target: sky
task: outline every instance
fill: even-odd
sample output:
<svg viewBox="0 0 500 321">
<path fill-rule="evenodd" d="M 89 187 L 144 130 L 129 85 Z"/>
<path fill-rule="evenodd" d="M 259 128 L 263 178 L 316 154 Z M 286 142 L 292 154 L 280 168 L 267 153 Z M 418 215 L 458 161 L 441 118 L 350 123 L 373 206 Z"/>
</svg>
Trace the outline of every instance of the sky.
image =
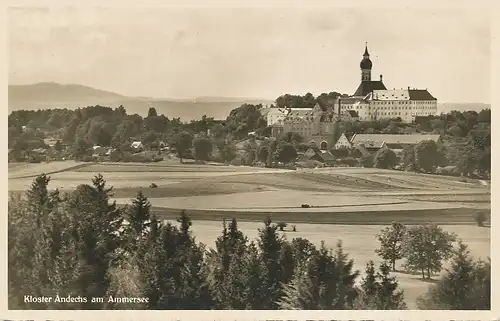
<svg viewBox="0 0 500 321">
<path fill-rule="evenodd" d="M 63 7 L 27 8 L 8 9 L 9 84 L 28 84 L 40 82 L 53 82 L 85 85 L 126 95 L 161 98 L 234 97 L 273 99 L 284 93 L 297 94 L 331 92 L 354 93 L 361 79 L 359 65 L 367 41 L 373 64 L 372 80 L 378 80 L 381 73 L 387 89 L 409 87 L 427 89 L 441 102 L 490 102 L 490 29 L 488 13 L 481 9 L 419 8 L 227 8 L 131 8 Z"/>
</svg>

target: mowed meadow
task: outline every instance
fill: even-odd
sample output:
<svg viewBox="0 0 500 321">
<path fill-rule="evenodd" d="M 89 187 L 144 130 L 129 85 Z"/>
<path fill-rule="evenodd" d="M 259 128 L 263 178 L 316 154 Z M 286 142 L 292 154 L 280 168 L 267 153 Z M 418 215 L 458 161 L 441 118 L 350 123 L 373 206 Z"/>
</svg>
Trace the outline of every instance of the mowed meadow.
<svg viewBox="0 0 500 321">
<path fill-rule="evenodd" d="M 375 251 L 378 245 L 375 234 L 396 219 L 406 224 L 423 224 L 431 222 L 441 225 L 447 231 L 456 233 L 468 246 L 473 256 L 485 258 L 490 255 L 490 228 L 476 226 L 473 216 L 477 211 L 490 212 L 490 184 L 479 180 L 375 169 L 353 168 L 326 168 L 295 171 L 239 166 L 187 164 L 171 161 L 164 161 L 152 164 L 120 163 L 88 163 L 65 161 L 39 164 L 9 164 L 9 192 L 20 193 L 28 189 L 35 177 L 43 172 L 51 177 L 50 188 L 68 192 L 81 184 L 89 184 L 93 175 L 100 173 L 113 189 L 114 198 L 118 204 L 127 204 L 141 189 L 151 203 L 153 212 L 163 220 L 173 220 L 183 208 L 194 221 L 192 228 L 197 240 L 212 248 L 222 229 L 222 220 L 235 217 L 239 223 L 239 228 L 251 239 L 255 238 L 265 218 L 289 223 L 283 234 L 290 240 L 296 237 L 303 237 L 318 245 L 323 241 L 332 249 L 340 239 L 345 250 L 355 262 L 355 268 L 363 271 L 368 260 L 381 262 Z M 421 281 L 418 275 L 399 273 L 394 273 L 405 292 L 405 300 L 410 308 L 415 308 L 415 297 L 425 292 L 429 283 Z M 296 231 L 292 232 L 291 225 L 296 225 Z M 156 184 L 157 188 L 149 188 L 152 183 Z"/>
</svg>

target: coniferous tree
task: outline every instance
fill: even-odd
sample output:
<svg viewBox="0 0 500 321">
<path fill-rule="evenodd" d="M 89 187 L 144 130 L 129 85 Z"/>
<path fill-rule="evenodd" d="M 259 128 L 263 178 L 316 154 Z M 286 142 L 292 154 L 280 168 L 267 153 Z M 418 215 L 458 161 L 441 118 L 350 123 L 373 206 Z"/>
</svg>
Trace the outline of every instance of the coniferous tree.
<svg viewBox="0 0 500 321">
<path fill-rule="evenodd" d="M 365 276 L 361 283 L 359 294 L 355 301 L 354 307 L 355 309 L 382 310 L 395 310 L 406 309 L 406 305 L 402 291 L 398 290 L 398 283 L 395 278 L 389 276 L 391 269 L 389 265 L 383 262 L 380 266 L 378 271 L 376 271 L 373 261 L 370 261 L 367 265 L 365 271 Z"/>
<path fill-rule="evenodd" d="M 321 247 L 303 266 L 299 266 L 291 281 L 284 286 L 283 295 L 278 302 L 281 309 L 351 309 L 357 293 L 354 285 L 354 281 L 359 272 L 352 272 L 352 260 L 347 260 L 347 255 L 343 253 L 340 242 L 338 243 L 336 253 L 332 254 L 322 243 Z"/>
<path fill-rule="evenodd" d="M 359 276 L 359 271 L 353 270 L 354 262 L 352 259 L 348 259 L 348 255 L 343 251 L 342 242 L 338 241 L 336 248 L 335 255 L 335 262 L 336 270 L 339 276 L 339 283 L 337 295 L 338 299 L 336 304 L 335 309 L 347 309 L 351 308 L 356 297 L 357 293 L 354 286 L 356 278 Z"/>
<path fill-rule="evenodd" d="M 389 274 L 391 269 L 389 265 L 382 263 L 379 269 L 380 289 L 379 287 L 376 303 L 377 301 L 377 309 L 384 310 L 397 310 L 406 309 L 406 305 L 404 301 L 404 294 L 402 290 L 398 290 L 398 283 L 394 277 L 390 277 Z"/>
<path fill-rule="evenodd" d="M 280 260 L 280 255 L 283 244 L 283 238 L 278 235 L 277 230 L 277 226 L 273 225 L 269 217 L 264 223 L 264 228 L 259 229 L 258 243 L 262 262 L 265 270 L 262 281 L 265 285 L 266 295 L 268 299 L 267 303 L 262 309 L 277 309 L 277 302 L 281 296 L 283 272 L 282 266 Z"/>
<path fill-rule="evenodd" d="M 125 231 L 125 237 L 126 241 L 125 246 L 129 252 L 136 252 L 139 240 L 144 237 L 148 228 L 150 224 L 150 211 L 151 205 L 148 199 L 144 195 L 141 189 L 137 194 L 136 198 L 133 200 L 132 205 L 126 208 L 125 213 L 126 226 Z"/>
</svg>

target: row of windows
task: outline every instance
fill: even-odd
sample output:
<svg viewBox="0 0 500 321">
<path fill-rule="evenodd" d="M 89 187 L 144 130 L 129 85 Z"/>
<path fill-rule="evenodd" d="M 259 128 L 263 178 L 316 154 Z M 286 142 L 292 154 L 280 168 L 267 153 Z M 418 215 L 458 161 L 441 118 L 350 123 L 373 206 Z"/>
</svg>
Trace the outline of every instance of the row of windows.
<svg viewBox="0 0 500 321">
<path fill-rule="evenodd" d="M 373 104 L 377 105 L 381 105 L 400 104 L 425 104 L 427 105 L 432 104 L 435 102 L 433 101 L 421 101 L 417 100 L 411 101 L 406 100 L 402 101 L 373 101 Z"/>
</svg>

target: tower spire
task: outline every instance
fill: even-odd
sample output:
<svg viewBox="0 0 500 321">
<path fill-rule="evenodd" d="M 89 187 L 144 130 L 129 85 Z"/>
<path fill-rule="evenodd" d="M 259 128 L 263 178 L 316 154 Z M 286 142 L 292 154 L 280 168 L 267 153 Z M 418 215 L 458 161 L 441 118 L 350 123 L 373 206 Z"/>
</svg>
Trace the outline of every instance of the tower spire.
<svg viewBox="0 0 500 321">
<path fill-rule="evenodd" d="M 365 57 L 369 57 L 369 55 L 367 47 L 367 42 L 365 42 L 365 51 L 363 56 Z"/>
<path fill-rule="evenodd" d="M 360 66 L 362 74 L 362 81 L 371 81 L 371 75 L 372 63 L 369 57 L 370 57 L 368 52 L 367 43 L 366 41 L 365 43 L 365 53 L 364 51 L 362 62 L 361 60 Z"/>
</svg>

